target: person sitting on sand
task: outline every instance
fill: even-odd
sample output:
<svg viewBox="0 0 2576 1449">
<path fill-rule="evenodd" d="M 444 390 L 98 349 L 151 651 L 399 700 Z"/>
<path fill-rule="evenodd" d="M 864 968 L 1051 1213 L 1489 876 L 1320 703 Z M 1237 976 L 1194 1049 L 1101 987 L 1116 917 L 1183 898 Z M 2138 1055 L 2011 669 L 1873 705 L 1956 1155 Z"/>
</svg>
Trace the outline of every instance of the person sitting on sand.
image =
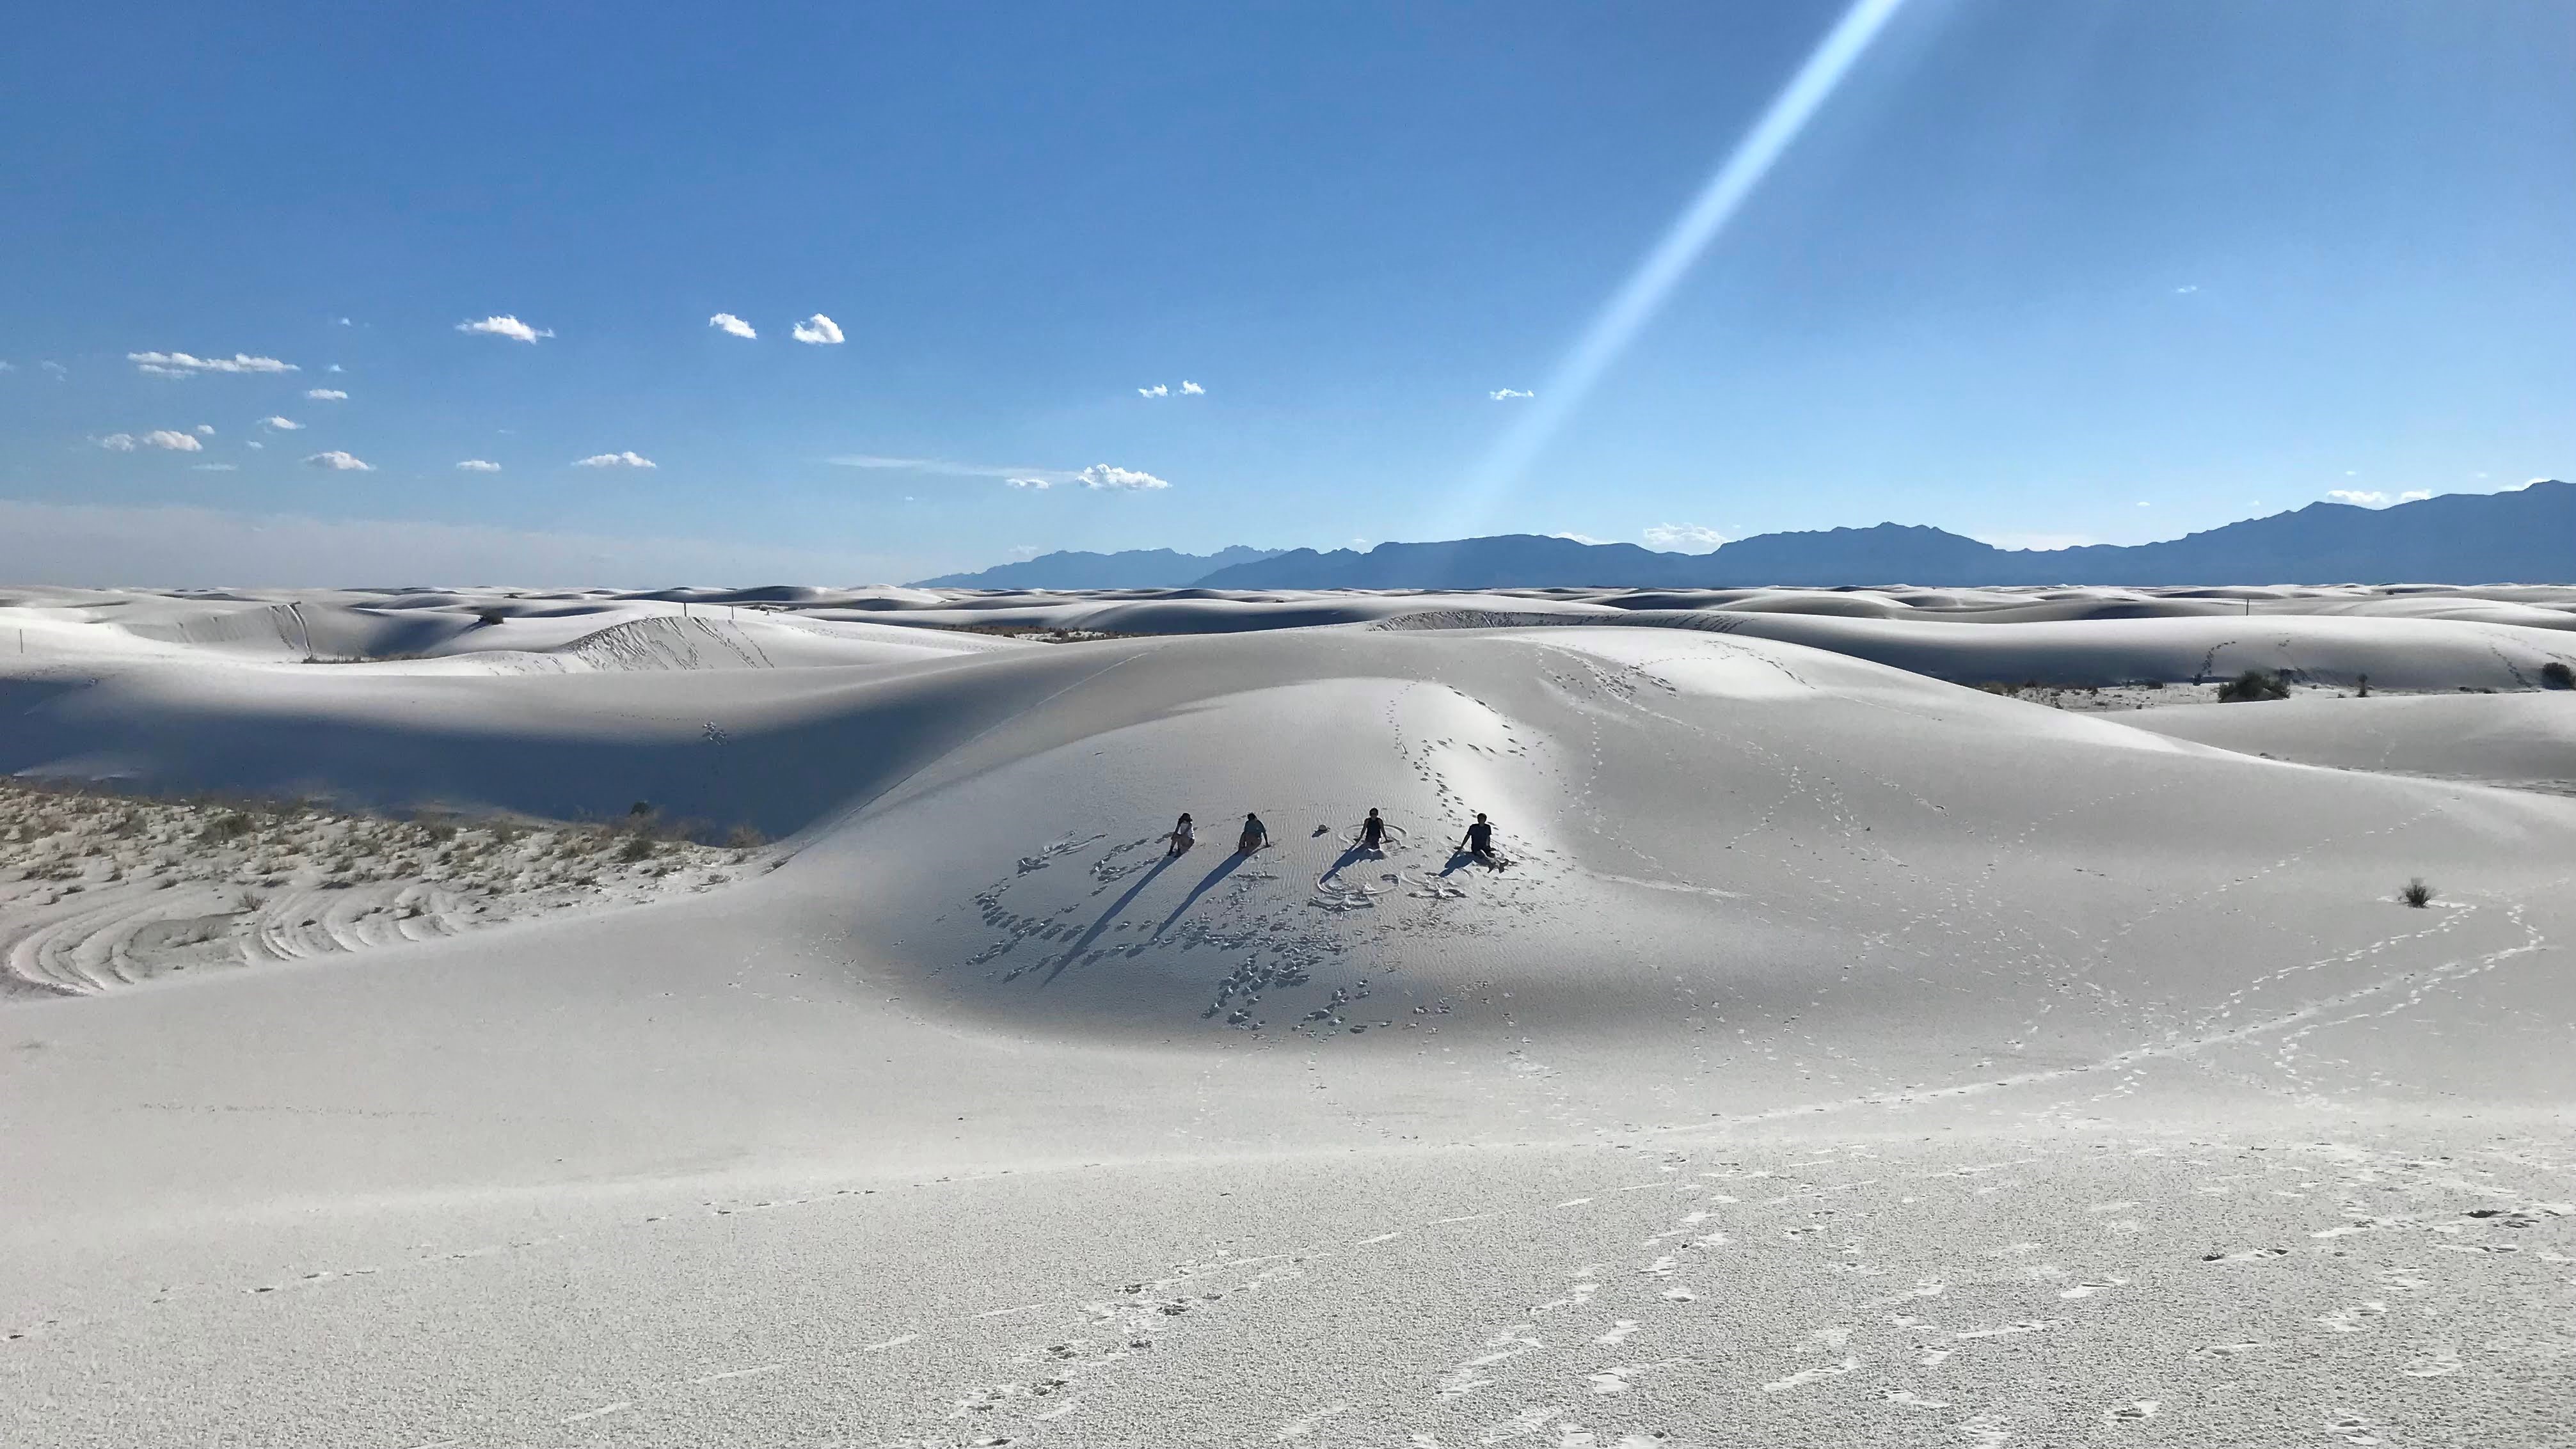
<svg viewBox="0 0 2576 1449">
<path fill-rule="evenodd" d="M 1382 850 L 1388 826 L 1381 817 L 1378 808 L 1372 807 L 1359 829 L 1358 848 L 1365 850 Z"/>
<path fill-rule="evenodd" d="M 1460 847 L 1470 852 L 1479 863 L 1492 867 L 1499 865 L 1492 849 L 1493 827 L 1484 813 L 1478 813 L 1473 824 L 1467 830 Z"/>
<path fill-rule="evenodd" d="M 1266 828 L 1254 813 L 1248 812 L 1239 838 L 1238 853 L 1248 855 L 1266 846 L 1269 842 Z"/>
<path fill-rule="evenodd" d="M 1194 846 L 1194 834 L 1192 816 L 1185 812 L 1180 815 L 1174 830 L 1165 837 L 1169 842 L 1168 855 L 1176 857 Z"/>
</svg>

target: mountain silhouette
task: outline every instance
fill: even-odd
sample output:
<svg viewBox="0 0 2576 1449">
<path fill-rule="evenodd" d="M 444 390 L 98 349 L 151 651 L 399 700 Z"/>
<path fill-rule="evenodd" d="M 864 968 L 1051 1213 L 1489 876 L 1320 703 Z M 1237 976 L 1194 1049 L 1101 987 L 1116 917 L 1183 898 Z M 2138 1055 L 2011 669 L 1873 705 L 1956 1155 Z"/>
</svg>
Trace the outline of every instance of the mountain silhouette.
<svg viewBox="0 0 2576 1449">
<path fill-rule="evenodd" d="M 1932 527 L 1895 525 L 1756 535 L 1703 554 L 1658 553 L 1630 544 L 1588 544 L 1551 536 L 1509 535 L 1430 543 L 1387 543 L 1365 552 L 1300 549 L 1213 569 L 1191 583 L 1221 589 L 1460 589 L 1550 587 L 1652 587 L 2086 585 L 2175 586 L 2243 584 L 2543 583 L 2576 581 L 2576 485 L 2545 479 L 2508 493 L 2444 495 L 2379 509 L 2329 502 L 2152 544 L 2009 551 Z"/>
<path fill-rule="evenodd" d="M 1188 586 L 1212 570 L 1249 564 L 1275 556 L 1278 551 L 1232 546 L 1211 555 L 1182 554 L 1169 549 L 1134 550 L 1111 553 L 1060 551 L 975 572 L 946 575 L 919 581 L 919 586 L 982 589 L 1065 589 L 1175 588 Z"/>
</svg>

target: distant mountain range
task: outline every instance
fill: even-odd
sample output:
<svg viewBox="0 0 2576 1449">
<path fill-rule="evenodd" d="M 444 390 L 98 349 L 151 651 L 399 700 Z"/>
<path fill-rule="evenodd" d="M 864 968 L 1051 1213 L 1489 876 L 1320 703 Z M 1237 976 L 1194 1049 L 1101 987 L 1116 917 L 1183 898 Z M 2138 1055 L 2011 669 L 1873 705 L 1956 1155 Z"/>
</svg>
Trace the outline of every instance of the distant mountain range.
<svg viewBox="0 0 2576 1449">
<path fill-rule="evenodd" d="M 1972 586 L 2576 582 L 2576 485 L 2548 479 L 2508 493 L 2447 495 L 2376 509 L 2331 502 L 2146 545 L 2010 551 L 1931 527 L 1895 525 L 1756 535 L 1703 554 L 1660 553 L 1629 544 L 1590 544 L 1549 536 L 1509 535 L 1430 543 L 1390 543 L 1359 552 L 1225 550 L 1184 578 L 1195 558 L 1162 550 L 1104 555 L 1064 553 L 926 583 L 949 587 L 1026 588 L 1206 587 L 1220 589 L 1469 589 L 1527 587 L 1727 587 L 1877 585 Z"/>
<path fill-rule="evenodd" d="M 1189 586 L 1213 570 L 1250 565 L 1277 556 L 1281 551 L 1232 546 L 1210 555 L 1182 554 L 1169 549 L 1133 550 L 1110 553 L 1061 551 L 972 573 L 954 574 L 919 581 L 919 586 L 985 589 L 1063 589 L 1177 588 Z"/>
</svg>

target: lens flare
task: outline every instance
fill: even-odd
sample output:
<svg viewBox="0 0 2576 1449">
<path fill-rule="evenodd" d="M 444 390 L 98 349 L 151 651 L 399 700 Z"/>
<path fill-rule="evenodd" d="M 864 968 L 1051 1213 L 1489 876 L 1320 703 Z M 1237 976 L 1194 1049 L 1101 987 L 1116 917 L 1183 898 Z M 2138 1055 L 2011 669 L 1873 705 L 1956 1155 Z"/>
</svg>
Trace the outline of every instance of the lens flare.
<svg viewBox="0 0 2576 1449">
<path fill-rule="evenodd" d="M 1659 312 L 1672 291 L 1848 73 L 1905 0 L 1856 0 L 1741 140 L 1670 229 L 1611 298 L 1461 491 L 1448 537 L 1464 536 L 1474 531 L 1641 329 Z"/>
</svg>

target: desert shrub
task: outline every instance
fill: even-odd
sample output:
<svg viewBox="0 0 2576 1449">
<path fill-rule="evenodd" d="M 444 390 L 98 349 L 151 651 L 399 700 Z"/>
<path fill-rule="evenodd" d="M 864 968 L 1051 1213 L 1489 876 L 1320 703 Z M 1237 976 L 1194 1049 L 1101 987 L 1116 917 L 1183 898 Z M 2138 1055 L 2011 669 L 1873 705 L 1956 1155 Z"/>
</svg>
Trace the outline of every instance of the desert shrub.
<svg viewBox="0 0 2576 1449">
<path fill-rule="evenodd" d="M 2289 695 L 2288 683 L 2281 675 L 2249 668 L 2232 680 L 2222 683 L 2218 696 L 2219 702 L 2238 702 L 2286 699 Z"/>
<path fill-rule="evenodd" d="M 2420 878 L 2413 878 L 2399 893 L 2398 898 L 2409 907 L 2426 908 L 2436 892 Z"/>
<path fill-rule="evenodd" d="M 654 851 L 654 842 L 646 836 L 638 835 L 628 838 L 617 852 L 617 859 L 628 863 L 639 862 L 649 857 Z"/>
<path fill-rule="evenodd" d="M 236 839 L 250 833 L 254 824 L 248 816 L 239 812 L 231 812 L 209 821 L 199 832 L 201 840 L 221 842 Z"/>
<path fill-rule="evenodd" d="M 754 826 L 747 824 L 737 824 L 727 833 L 724 842 L 728 847 L 739 850 L 746 850 L 756 848 L 766 843 L 766 836 Z"/>
<path fill-rule="evenodd" d="M 2554 660 L 2543 666 L 2540 673 L 2544 688 L 2562 690 L 2576 689 L 2576 670 L 2564 661 Z"/>
</svg>

